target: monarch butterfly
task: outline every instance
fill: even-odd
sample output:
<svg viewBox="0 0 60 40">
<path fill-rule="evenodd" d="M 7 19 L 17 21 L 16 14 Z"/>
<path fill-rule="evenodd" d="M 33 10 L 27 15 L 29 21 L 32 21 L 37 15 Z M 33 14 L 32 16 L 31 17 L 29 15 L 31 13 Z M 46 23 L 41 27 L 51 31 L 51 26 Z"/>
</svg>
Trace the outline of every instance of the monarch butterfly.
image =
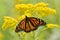
<svg viewBox="0 0 60 40">
<path fill-rule="evenodd" d="M 18 32 L 24 30 L 22 31 L 29 32 L 35 30 L 39 27 L 37 26 L 41 26 L 42 24 L 42 26 L 47 24 L 45 23 L 47 22 L 45 22 L 41 19 L 33 17 L 28 17 L 26 16 L 17 26 L 15 32 Z"/>
</svg>

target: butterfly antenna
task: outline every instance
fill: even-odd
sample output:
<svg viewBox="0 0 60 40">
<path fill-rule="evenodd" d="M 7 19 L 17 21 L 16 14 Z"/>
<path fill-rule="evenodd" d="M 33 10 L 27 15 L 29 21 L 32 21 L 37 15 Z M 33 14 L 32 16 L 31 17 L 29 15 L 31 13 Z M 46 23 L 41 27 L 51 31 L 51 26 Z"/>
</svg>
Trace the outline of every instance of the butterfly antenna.
<svg viewBox="0 0 60 40">
<path fill-rule="evenodd" d="M 29 17 L 25 16 L 27 20 L 27 18 Z"/>
<path fill-rule="evenodd" d="M 28 17 L 26 16 L 25 16 L 26 18 Z"/>
<path fill-rule="evenodd" d="M 26 17 L 26 21 L 29 19 L 27 18 L 29 17 L 25 16 Z"/>
</svg>

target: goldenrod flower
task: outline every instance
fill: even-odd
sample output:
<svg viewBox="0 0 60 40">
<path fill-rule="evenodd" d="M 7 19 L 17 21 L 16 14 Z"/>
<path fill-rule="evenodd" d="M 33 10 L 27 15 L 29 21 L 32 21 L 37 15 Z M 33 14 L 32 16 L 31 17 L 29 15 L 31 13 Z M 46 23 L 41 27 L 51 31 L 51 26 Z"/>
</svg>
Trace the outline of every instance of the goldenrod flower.
<svg viewBox="0 0 60 40">
<path fill-rule="evenodd" d="M 0 31 L 0 40 L 2 40 L 3 36 L 3 35 Z"/>
<path fill-rule="evenodd" d="M 4 22 L 2 26 L 2 30 L 6 30 L 4 29 L 9 28 L 11 27 L 14 28 L 14 27 L 18 21 L 8 16 L 5 16 L 4 18 Z"/>
<path fill-rule="evenodd" d="M 15 7 L 17 9 L 21 9 L 19 10 L 24 9 L 29 9 L 35 7 L 31 4 L 16 4 Z"/>
<path fill-rule="evenodd" d="M 59 28 L 59 25 L 53 24 L 47 24 L 46 26 L 49 28 Z"/>
<path fill-rule="evenodd" d="M 27 9 L 30 10 L 30 11 L 34 9 L 35 6 L 32 4 L 27 4 L 25 5 L 29 8 Z"/>
<path fill-rule="evenodd" d="M 17 9 L 24 10 L 28 7 L 24 4 L 19 4 L 15 5 L 16 10 Z"/>
<path fill-rule="evenodd" d="M 15 5 L 15 8 L 21 12 L 27 13 L 25 12 L 32 13 L 34 9 L 34 6 L 31 4 L 19 4 Z"/>
<path fill-rule="evenodd" d="M 35 13 L 36 11 L 38 15 L 37 16 L 43 17 L 47 16 L 51 14 L 56 14 L 56 10 L 52 9 L 48 7 L 38 7 L 35 9 Z"/>
<path fill-rule="evenodd" d="M 17 9 L 21 11 L 19 12 L 23 12 L 27 14 L 28 13 L 33 14 L 37 13 L 37 16 L 39 16 L 43 17 L 44 15 L 44 17 L 49 15 L 52 14 L 56 14 L 56 10 L 48 7 L 48 4 L 43 2 L 40 2 L 34 5 L 32 4 L 16 4 L 15 7 Z"/>
<path fill-rule="evenodd" d="M 43 6 L 41 7 L 47 7 L 48 5 L 49 4 L 42 2 L 40 2 L 34 5 L 37 7 Z"/>
</svg>

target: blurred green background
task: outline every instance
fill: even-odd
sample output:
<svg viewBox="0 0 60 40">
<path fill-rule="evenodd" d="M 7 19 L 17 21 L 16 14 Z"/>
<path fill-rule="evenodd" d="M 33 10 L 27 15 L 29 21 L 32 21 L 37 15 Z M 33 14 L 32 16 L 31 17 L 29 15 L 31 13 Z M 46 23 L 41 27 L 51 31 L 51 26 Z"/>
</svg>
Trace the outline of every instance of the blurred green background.
<svg viewBox="0 0 60 40">
<path fill-rule="evenodd" d="M 20 34 L 18 38 L 18 35 L 14 32 L 10 32 L 7 30 L 3 32 L 2 31 L 3 37 L 3 39 L 1 40 L 60 40 L 60 28 L 56 28 L 48 29 L 42 32 L 43 33 L 41 33 L 37 31 L 42 29 L 43 28 L 39 28 L 35 31 L 37 32 L 29 33 L 27 33 L 26 36 L 22 35 L 22 31 L 21 33 L 18 34 Z M 53 8 L 57 10 L 57 14 L 55 15 L 50 15 L 44 18 L 44 19 L 47 23 L 51 23 L 60 25 L 60 0 L 22 0 L 21 4 L 22 3 L 30 3 L 34 4 L 40 2 L 45 2 L 49 4 L 49 7 Z M 14 14 L 12 13 L 18 13 L 16 12 L 12 12 L 10 11 L 14 8 L 14 4 L 19 3 L 19 2 L 16 1 L 18 0 L 0 0 L 0 32 L 3 30 L 1 28 L 4 21 L 2 20 L 4 20 L 4 16 L 11 16 L 11 18 Z M 15 2 L 16 2 L 17 3 L 15 3 Z"/>
</svg>

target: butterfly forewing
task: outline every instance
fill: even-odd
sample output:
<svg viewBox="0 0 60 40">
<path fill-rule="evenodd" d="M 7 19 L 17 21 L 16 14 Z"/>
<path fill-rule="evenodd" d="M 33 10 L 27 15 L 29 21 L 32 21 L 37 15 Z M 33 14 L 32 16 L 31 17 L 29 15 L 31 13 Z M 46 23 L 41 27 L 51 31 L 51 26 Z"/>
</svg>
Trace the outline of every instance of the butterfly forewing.
<svg viewBox="0 0 60 40">
<path fill-rule="evenodd" d="M 26 21 L 24 18 L 20 23 L 20 27 L 19 25 L 20 29 L 25 29 L 25 25 Z"/>
<path fill-rule="evenodd" d="M 21 31 L 25 29 L 25 24 L 26 22 L 24 18 L 17 26 L 15 32 L 17 32 Z"/>
<path fill-rule="evenodd" d="M 32 17 L 29 18 L 30 22 L 35 26 L 33 27 L 37 27 L 39 24 L 39 19 Z"/>
</svg>

